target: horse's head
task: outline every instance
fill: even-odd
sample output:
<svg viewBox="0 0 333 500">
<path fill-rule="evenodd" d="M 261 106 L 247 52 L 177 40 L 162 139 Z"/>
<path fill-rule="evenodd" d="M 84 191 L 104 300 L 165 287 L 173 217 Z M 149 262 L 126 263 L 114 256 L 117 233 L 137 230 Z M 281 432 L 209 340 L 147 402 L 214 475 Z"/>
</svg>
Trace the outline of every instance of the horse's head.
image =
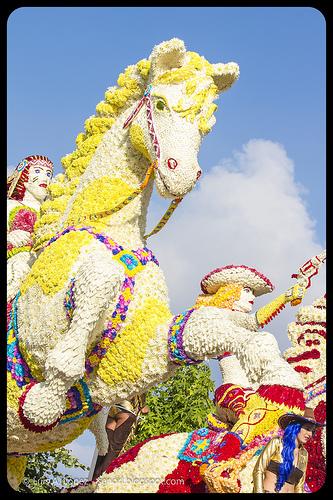
<svg viewBox="0 0 333 500">
<path fill-rule="evenodd" d="M 187 52 L 182 41 L 175 38 L 155 46 L 149 58 L 150 67 L 148 78 L 149 89 L 150 93 L 145 101 L 146 112 L 141 111 L 131 123 L 130 128 L 130 135 L 133 146 L 140 151 L 151 161 L 158 160 L 158 166 L 155 173 L 156 186 L 161 196 L 168 198 L 182 197 L 192 189 L 201 174 L 197 156 L 202 137 L 209 132 L 215 122 L 213 114 L 217 107 L 213 102 L 220 93 L 228 89 L 238 77 L 239 69 L 236 63 L 220 64 L 212 64 L 194 52 Z"/>
</svg>

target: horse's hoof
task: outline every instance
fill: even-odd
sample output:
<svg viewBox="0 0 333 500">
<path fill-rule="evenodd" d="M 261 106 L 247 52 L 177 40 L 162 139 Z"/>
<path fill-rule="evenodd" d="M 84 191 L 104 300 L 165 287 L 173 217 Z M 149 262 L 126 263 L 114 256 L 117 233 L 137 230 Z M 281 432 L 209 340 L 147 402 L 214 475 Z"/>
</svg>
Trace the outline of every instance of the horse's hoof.
<svg viewBox="0 0 333 500">
<path fill-rule="evenodd" d="M 24 427 L 31 431 L 38 432 L 44 432 L 49 430 L 56 426 L 65 410 L 65 397 L 61 397 L 50 390 L 48 386 L 43 383 L 37 383 L 33 382 L 27 386 L 26 390 L 22 394 L 19 400 L 19 417 Z"/>
</svg>

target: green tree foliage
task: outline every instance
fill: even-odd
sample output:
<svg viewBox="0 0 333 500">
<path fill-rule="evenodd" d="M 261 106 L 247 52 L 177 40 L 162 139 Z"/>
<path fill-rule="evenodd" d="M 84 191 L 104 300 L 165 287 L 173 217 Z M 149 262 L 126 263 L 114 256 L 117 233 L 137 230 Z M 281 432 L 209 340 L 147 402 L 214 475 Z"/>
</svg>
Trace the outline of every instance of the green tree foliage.
<svg viewBox="0 0 333 500">
<path fill-rule="evenodd" d="M 175 375 L 165 382 L 154 387 L 147 393 L 146 402 L 150 410 L 147 416 L 142 417 L 139 421 L 135 434 L 126 445 L 126 450 L 138 443 L 149 437 L 172 432 L 188 432 L 206 425 L 207 414 L 213 411 L 214 407 L 209 393 L 214 391 L 214 383 L 210 377 L 210 369 L 205 363 L 196 366 L 192 365 L 186 366 L 179 368 Z"/>
<path fill-rule="evenodd" d="M 89 467 L 81 464 L 77 458 L 71 455 L 70 449 L 60 448 L 51 452 L 44 452 L 33 454 L 29 457 L 23 481 L 20 486 L 19 492 L 45 493 L 60 492 L 61 488 L 73 487 L 78 481 L 74 479 L 67 474 L 57 469 L 59 465 L 69 468 L 76 468 L 89 471 Z"/>
</svg>

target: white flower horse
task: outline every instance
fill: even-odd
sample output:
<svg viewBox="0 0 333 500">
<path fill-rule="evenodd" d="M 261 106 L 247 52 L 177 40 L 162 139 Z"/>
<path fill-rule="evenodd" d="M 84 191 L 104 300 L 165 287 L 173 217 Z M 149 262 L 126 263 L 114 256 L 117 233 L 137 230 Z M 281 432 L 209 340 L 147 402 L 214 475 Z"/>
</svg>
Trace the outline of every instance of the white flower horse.
<svg viewBox="0 0 333 500">
<path fill-rule="evenodd" d="M 97 105 L 96 115 L 85 121 L 85 132 L 76 137 L 77 149 L 62 160 L 65 170 L 50 187 L 51 199 L 43 204 L 40 219 L 36 225 L 36 250 L 43 248 L 11 305 L 8 332 L 8 450 L 11 455 L 12 484 L 18 484 L 19 462 L 25 465 L 21 455 L 58 448 L 73 440 L 91 424 L 101 408 L 146 392 L 148 388 L 172 376 L 179 362 L 196 362 L 228 350 L 236 353 L 253 352 L 261 343 L 264 335 L 250 332 L 240 324 L 234 324 L 216 307 L 200 309 L 172 318 L 164 276 L 153 254 L 144 244 L 147 209 L 153 186 L 153 172 L 156 187 L 161 196 L 172 199 L 172 204 L 156 231 L 163 225 L 181 198 L 191 191 L 200 175 L 197 154 L 202 137 L 214 124 L 215 99 L 238 78 L 238 64 L 211 64 L 198 54 L 186 51 L 182 41 L 174 38 L 155 47 L 149 58 L 127 68 L 118 78 L 119 88 L 110 88 L 105 95 L 105 100 Z M 276 355 L 277 345 L 273 336 L 265 333 L 268 349 L 257 353 L 253 376 L 258 376 Z"/>
<path fill-rule="evenodd" d="M 144 59 L 129 67 L 119 77 L 118 86 L 108 89 L 102 102 L 96 106 L 96 115 L 86 119 L 84 132 L 76 138 L 77 149 L 62 160 L 66 174 L 59 174 L 49 189 L 51 196 L 42 206 L 40 219 L 35 226 L 36 236 L 35 252 L 43 249 L 11 304 L 8 331 L 8 450 L 12 457 L 56 448 L 73 440 L 89 426 L 99 409 L 144 392 L 151 386 L 172 375 L 177 367 L 168 357 L 168 330 L 172 318 L 165 279 L 152 252 L 145 247 L 145 230 L 148 205 L 154 183 L 161 196 L 172 200 L 171 206 L 156 231 L 164 224 L 181 198 L 191 191 L 201 173 L 197 156 L 202 138 L 215 123 L 214 112 L 217 107 L 213 101 L 233 84 L 240 74 L 237 63 L 212 64 L 194 52 L 187 52 L 181 40 L 173 39 L 155 46 L 148 60 Z M 19 472 L 18 461 L 12 458 L 12 472 Z"/>
</svg>

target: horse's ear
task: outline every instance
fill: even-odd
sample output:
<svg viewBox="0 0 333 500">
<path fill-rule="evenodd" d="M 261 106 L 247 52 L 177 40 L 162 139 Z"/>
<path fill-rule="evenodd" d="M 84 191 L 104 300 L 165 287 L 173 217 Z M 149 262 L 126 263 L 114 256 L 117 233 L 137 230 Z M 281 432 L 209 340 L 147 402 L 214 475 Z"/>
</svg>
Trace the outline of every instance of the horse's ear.
<svg viewBox="0 0 333 500">
<path fill-rule="evenodd" d="M 176 68 L 181 67 L 184 63 L 186 53 L 186 49 L 183 41 L 177 38 L 174 38 L 170 40 L 163 42 L 159 44 L 154 47 L 150 56 L 149 59 L 151 63 L 151 80 L 154 80 L 158 76 L 166 71 Z"/>
<path fill-rule="evenodd" d="M 230 87 L 232 86 L 234 82 L 238 79 L 239 75 L 239 65 L 233 62 L 230 62 L 226 64 L 221 63 L 213 64 L 212 63 L 213 71 L 212 77 L 216 85 L 217 85 L 219 93 L 226 91 Z"/>
</svg>

